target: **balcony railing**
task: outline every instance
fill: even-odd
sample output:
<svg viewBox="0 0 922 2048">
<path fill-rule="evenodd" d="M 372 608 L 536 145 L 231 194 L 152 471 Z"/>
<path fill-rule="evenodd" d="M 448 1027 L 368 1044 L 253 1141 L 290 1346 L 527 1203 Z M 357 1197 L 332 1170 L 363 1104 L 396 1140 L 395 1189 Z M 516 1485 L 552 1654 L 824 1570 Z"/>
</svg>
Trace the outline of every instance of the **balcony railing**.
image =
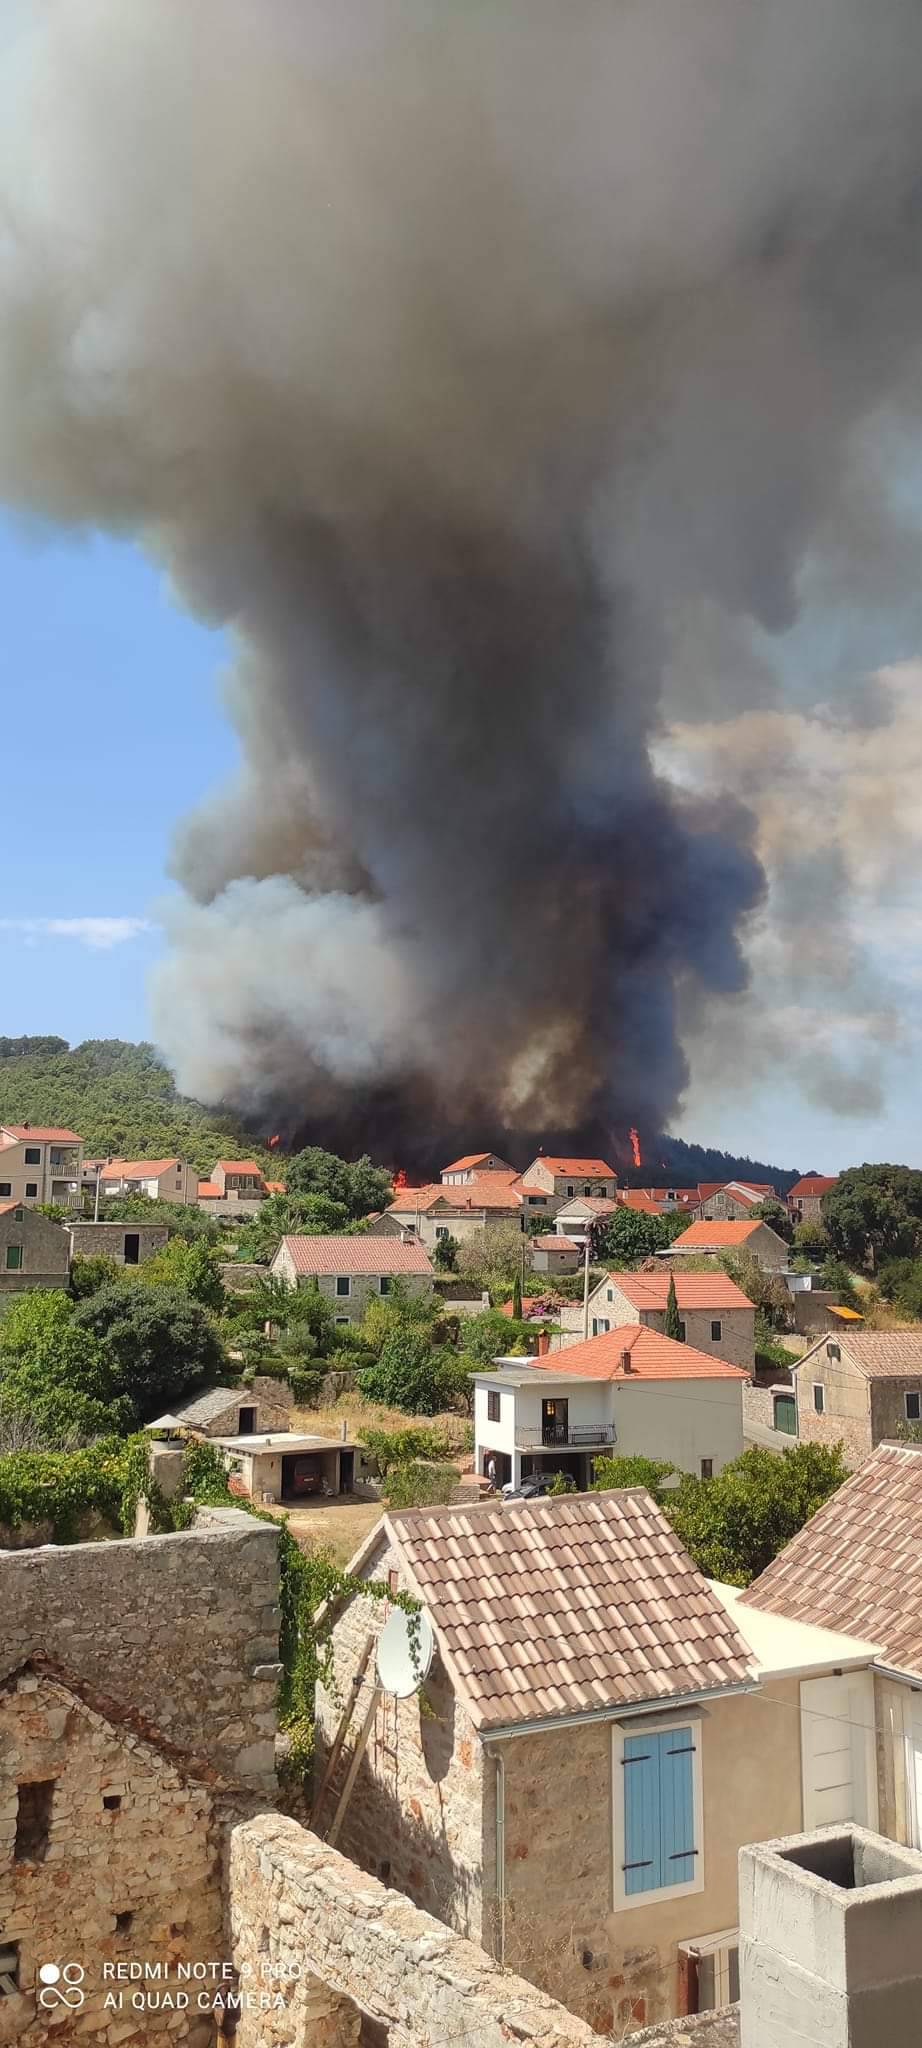
<svg viewBox="0 0 922 2048">
<path fill-rule="evenodd" d="M 49 1158 L 49 1169 L 53 1176 L 74 1177 L 78 1175 L 80 1170 L 79 1156 L 76 1152 L 68 1153 L 58 1153 L 51 1151 Z"/>
<path fill-rule="evenodd" d="M 532 1428 L 516 1427 L 515 1434 L 516 1445 L 525 1448 L 552 1448 L 568 1446 L 574 1448 L 584 1448 L 612 1444 L 616 1441 L 616 1429 L 614 1423 L 567 1424 L 555 1422 Z"/>
</svg>

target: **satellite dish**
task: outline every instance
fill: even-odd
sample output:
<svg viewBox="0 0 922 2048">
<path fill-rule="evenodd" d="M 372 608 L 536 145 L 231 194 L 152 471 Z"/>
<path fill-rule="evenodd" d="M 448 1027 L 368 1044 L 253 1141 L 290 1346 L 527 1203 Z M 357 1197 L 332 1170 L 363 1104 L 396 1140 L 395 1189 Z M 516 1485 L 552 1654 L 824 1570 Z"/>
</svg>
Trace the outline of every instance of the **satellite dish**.
<svg viewBox="0 0 922 2048">
<path fill-rule="evenodd" d="M 376 1661 L 379 1683 L 385 1691 L 399 1698 L 411 1697 L 428 1674 L 434 1653 L 434 1640 L 431 1625 L 424 1612 L 418 1611 L 410 1618 L 402 1609 L 396 1609 L 389 1617 L 378 1639 Z"/>
</svg>

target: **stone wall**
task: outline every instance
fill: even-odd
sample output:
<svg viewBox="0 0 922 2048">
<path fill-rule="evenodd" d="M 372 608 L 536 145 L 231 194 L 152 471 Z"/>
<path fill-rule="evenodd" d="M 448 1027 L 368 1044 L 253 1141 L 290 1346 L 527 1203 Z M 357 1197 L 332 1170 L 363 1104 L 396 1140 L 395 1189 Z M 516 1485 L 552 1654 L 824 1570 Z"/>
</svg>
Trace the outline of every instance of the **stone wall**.
<svg viewBox="0 0 922 2048">
<path fill-rule="evenodd" d="M 0 1293 L 14 1293 L 36 1289 L 67 1289 L 71 1249 L 67 1231 L 51 1220 L 23 1204 L 20 1210 L 6 1209 L 0 1216 Z M 22 1265 L 7 1271 L 6 1259 L 8 1247 L 19 1248 Z"/>
<path fill-rule="evenodd" d="M 838 1359 L 829 1357 L 826 1344 L 822 1343 L 802 1359 L 796 1378 L 799 1436 L 803 1442 L 814 1442 L 830 1446 L 842 1441 L 847 1464 L 854 1469 L 866 1460 L 872 1450 L 869 1382 L 848 1361 L 844 1353 Z M 822 1414 L 815 1411 L 813 1384 L 823 1385 L 825 1395 L 825 1408 Z M 836 1346 L 837 1339 L 831 1336 L 827 1341 Z"/>
<path fill-rule="evenodd" d="M 471 1939 L 481 1939 L 481 1884 L 483 1861 L 482 1749 L 469 1718 L 437 1657 L 419 1696 L 401 1700 L 382 1695 L 336 1845 L 346 1854 Z M 341 1613 L 332 1627 L 332 1685 L 317 1687 L 315 1789 L 318 1785 L 369 1634 L 376 1638 L 390 1610 L 385 1600 L 355 1599 Z M 342 1759 L 320 1817 L 324 1833 L 333 1817 L 347 1759 L 363 1722 L 374 1682 L 373 1652 L 355 1703 Z M 386 1582 L 390 1570 L 399 1568 L 398 1556 L 383 1539 L 362 1569 L 362 1576 Z"/>
<path fill-rule="evenodd" d="M 84 1257 L 104 1256 L 120 1263 L 125 1263 L 125 1240 L 127 1235 L 136 1235 L 139 1240 L 139 1261 L 142 1262 L 162 1250 L 169 1240 L 169 1229 L 167 1225 L 133 1221 L 88 1221 L 69 1224 L 68 1229 L 74 1254 Z"/>
<path fill-rule="evenodd" d="M 242 2008 L 235 2040 L 238 2048 L 355 2048 L 363 2012 L 373 2022 L 365 2040 L 386 2040 L 389 2048 L 508 2048 L 512 2041 L 524 2048 L 599 2048 L 588 2027 L 539 1991 L 500 1970 L 484 1953 L 367 1875 L 288 1818 L 272 1814 L 237 1826 L 230 1836 L 228 1884 L 233 1959 L 240 1976 Z"/>
<path fill-rule="evenodd" d="M 125 1706 L 133 1706 L 175 1744 L 206 1756 L 222 1771 L 268 1789 L 274 1787 L 275 1700 L 278 1676 L 278 1588 L 277 1529 L 237 1510 L 216 1511 L 208 1526 L 159 1537 L 0 1553 L 0 1678 L 38 1650 Z"/>
<path fill-rule="evenodd" d="M 163 1960 L 170 1974 L 160 1990 L 181 1988 L 176 1965 L 224 1956 L 221 1868 L 222 1818 L 208 1785 L 185 1772 L 129 1726 L 117 1726 L 58 1677 L 25 1668 L 0 1693 L 0 1948 L 15 1947 L 18 1995 L 0 1999 L 0 2042 L 42 2048 L 50 2041 L 153 2047 L 177 2042 L 197 2048 L 214 2040 L 213 2020 L 197 2011 L 194 1995 L 187 2008 L 135 2011 L 130 2003 L 133 1986 L 106 1981 L 105 1970 L 134 1958 Z M 83 2006 L 72 2015 L 66 2007 L 37 2008 L 38 1969 L 49 1962 L 83 1969 Z"/>
</svg>

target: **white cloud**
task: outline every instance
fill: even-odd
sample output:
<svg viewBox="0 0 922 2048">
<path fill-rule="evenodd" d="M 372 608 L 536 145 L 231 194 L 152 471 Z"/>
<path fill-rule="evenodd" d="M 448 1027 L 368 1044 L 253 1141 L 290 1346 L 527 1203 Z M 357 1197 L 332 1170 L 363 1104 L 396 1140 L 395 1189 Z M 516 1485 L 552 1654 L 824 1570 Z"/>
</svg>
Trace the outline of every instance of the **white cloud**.
<svg viewBox="0 0 922 2048">
<path fill-rule="evenodd" d="M 8 932 L 21 936 L 28 944 L 44 938 L 72 939 L 92 950 L 108 950 L 133 940 L 152 929 L 151 921 L 143 917 L 121 916 L 84 916 L 67 918 L 42 917 L 38 918 L 0 919 L 0 932 Z"/>
</svg>

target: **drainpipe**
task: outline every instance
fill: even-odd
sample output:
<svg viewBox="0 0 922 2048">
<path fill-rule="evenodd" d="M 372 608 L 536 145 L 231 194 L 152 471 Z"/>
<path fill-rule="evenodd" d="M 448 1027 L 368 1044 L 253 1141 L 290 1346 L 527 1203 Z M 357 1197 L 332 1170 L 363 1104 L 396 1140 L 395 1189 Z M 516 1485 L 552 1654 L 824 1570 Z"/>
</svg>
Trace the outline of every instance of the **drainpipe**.
<svg viewBox="0 0 922 2048">
<path fill-rule="evenodd" d="M 583 1295 L 583 1337 L 584 1341 L 588 1340 L 589 1322 L 589 1281 L 590 1227 L 587 1225 L 584 1254 Z"/>
<path fill-rule="evenodd" d="M 495 1904 L 496 1908 L 493 1947 L 495 1960 L 502 1966 L 505 1958 L 505 1909 L 506 1905 L 505 1862 L 504 1775 L 504 1760 L 500 1754 L 493 1753 L 495 1808 Z"/>
</svg>

